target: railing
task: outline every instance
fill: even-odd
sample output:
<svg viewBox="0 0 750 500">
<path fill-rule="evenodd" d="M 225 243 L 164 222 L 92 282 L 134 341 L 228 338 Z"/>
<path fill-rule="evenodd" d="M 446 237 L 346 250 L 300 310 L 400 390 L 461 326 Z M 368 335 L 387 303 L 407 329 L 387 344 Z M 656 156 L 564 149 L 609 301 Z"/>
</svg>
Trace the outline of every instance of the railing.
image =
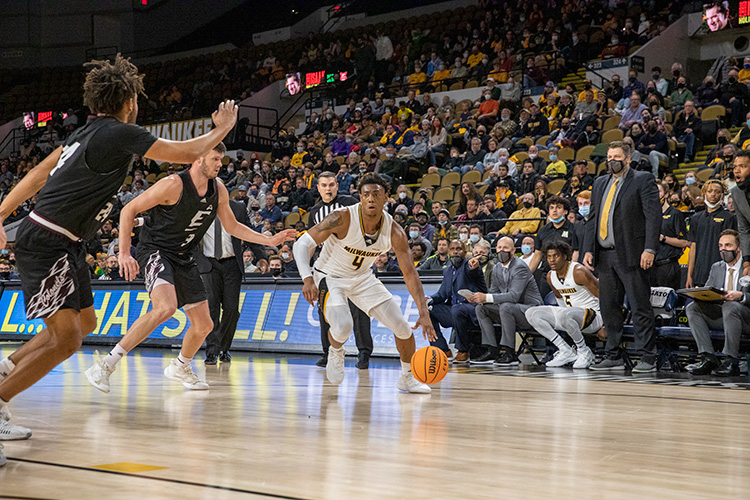
<svg viewBox="0 0 750 500">
<path fill-rule="evenodd" d="M 249 110 L 250 117 L 246 116 L 240 119 L 234 130 L 231 143 L 236 147 L 248 148 L 252 147 L 259 150 L 271 151 L 272 146 L 278 136 L 278 129 L 279 119 L 278 110 L 271 108 L 239 104 L 239 107 Z M 267 113 L 273 117 L 261 122 L 261 115 Z M 271 125 L 264 125 L 270 121 Z M 250 119 L 254 116 L 254 120 Z"/>
<path fill-rule="evenodd" d="M 10 153 L 18 150 L 17 146 L 20 142 L 25 136 L 25 130 L 23 126 L 12 129 L 0 142 L 0 157 L 3 157 Z M 10 149 L 10 151 L 6 150 Z"/>
</svg>

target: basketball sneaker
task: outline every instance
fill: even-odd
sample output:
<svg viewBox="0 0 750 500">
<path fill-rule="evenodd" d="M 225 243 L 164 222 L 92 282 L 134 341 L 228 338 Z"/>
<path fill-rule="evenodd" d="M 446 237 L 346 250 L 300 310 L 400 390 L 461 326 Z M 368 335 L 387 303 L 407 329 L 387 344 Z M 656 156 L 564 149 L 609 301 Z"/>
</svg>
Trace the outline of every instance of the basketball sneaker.
<svg viewBox="0 0 750 500">
<path fill-rule="evenodd" d="M 577 358 L 573 365 L 573 369 L 587 369 L 594 362 L 595 358 L 594 354 L 588 346 L 578 349 L 577 354 Z"/>
<path fill-rule="evenodd" d="M 0 419 L 0 441 L 23 440 L 30 438 L 32 434 L 31 430 L 27 428 L 15 425 L 6 420 Z"/>
<path fill-rule="evenodd" d="M 185 388 L 193 390 L 208 390 L 209 386 L 206 382 L 202 380 L 194 373 L 190 364 L 185 365 L 181 364 L 175 357 L 164 371 L 164 375 L 170 380 L 182 383 Z"/>
<path fill-rule="evenodd" d="M 343 346 L 338 349 L 331 347 L 329 349 L 326 367 L 326 374 L 328 381 L 335 385 L 341 384 L 344 378 L 345 356 L 345 349 Z"/>
<path fill-rule="evenodd" d="M 85 375 L 90 383 L 99 390 L 105 393 L 110 393 L 110 388 L 109 377 L 115 370 L 117 365 L 111 366 L 102 359 L 98 360 L 95 364 L 85 371 Z"/>
<path fill-rule="evenodd" d="M 562 367 L 577 360 L 577 354 L 575 350 L 570 348 L 562 348 L 564 349 L 559 349 L 553 354 L 553 359 L 544 364 L 549 367 Z"/>
<path fill-rule="evenodd" d="M 414 378 L 413 374 L 409 371 L 410 372 L 402 373 L 398 381 L 397 386 L 398 390 L 407 392 L 414 393 L 426 394 L 431 393 L 431 389 L 428 385 L 418 381 Z"/>
</svg>

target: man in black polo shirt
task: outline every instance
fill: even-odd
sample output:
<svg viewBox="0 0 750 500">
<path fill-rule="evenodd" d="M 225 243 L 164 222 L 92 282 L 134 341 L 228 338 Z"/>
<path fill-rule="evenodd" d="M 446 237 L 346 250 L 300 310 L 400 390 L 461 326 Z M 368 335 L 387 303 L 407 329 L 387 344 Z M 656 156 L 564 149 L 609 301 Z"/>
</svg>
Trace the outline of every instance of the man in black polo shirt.
<svg viewBox="0 0 750 500">
<path fill-rule="evenodd" d="M 566 242 L 574 251 L 571 261 L 575 262 L 578 258 L 578 241 L 574 225 L 566 218 L 570 209 L 570 204 L 568 200 L 562 197 L 554 195 L 547 199 L 546 206 L 549 222 L 539 230 L 535 238 L 535 251 L 529 266 L 533 274 L 538 268 L 542 271 L 539 275 L 545 277 L 549 268 L 541 250 L 540 250 L 548 240 L 559 239 Z M 545 279 L 541 279 L 539 284 L 541 293 L 543 298 L 551 290 Z"/>
<path fill-rule="evenodd" d="M 725 209 L 723 201 L 727 191 L 725 184 L 721 180 L 710 179 L 703 185 L 702 189 L 706 210 L 697 213 L 691 218 L 688 236 L 690 252 L 689 250 L 688 274 L 686 284 L 687 288 L 704 286 L 708 277 L 711 266 L 721 258 L 718 249 L 718 243 L 721 233 L 727 229 L 737 229 L 737 221 L 735 215 Z"/>
<path fill-rule="evenodd" d="M 665 193 L 665 186 L 661 182 L 657 184 L 662 208 L 662 221 L 660 238 L 654 265 L 654 285 L 679 289 L 681 280 L 680 269 L 678 261 L 684 250 L 689 244 L 687 237 L 687 229 L 683 214 L 669 203 Z"/>
</svg>

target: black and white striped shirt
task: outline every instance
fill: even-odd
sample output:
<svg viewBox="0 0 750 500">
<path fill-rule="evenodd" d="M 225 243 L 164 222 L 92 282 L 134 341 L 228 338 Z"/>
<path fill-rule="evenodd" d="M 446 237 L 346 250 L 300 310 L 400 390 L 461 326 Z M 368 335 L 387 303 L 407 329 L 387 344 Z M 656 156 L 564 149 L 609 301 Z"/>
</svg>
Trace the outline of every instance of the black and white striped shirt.
<svg viewBox="0 0 750 500">
<path fill-rule="evenodd" d="M 310 214 L 308 220 L 308 230 L 319 223 L 328 215 L 335 210 L 355 204 L 359 202 L 353 197 L 344 195 L 339 196 L 337 195 L 328 203 L 323 202 L 322 200 L 315 204 L 310 210 Z"/>
</svg>

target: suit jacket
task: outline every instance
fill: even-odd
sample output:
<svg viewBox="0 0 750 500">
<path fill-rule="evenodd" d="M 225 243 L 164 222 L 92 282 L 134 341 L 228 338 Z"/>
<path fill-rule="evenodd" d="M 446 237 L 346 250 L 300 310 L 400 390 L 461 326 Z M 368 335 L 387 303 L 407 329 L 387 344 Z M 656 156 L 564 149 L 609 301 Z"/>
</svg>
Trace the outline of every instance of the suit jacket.
<svg viewBox="0 0 750 500">
<path fill-rule="evenodd" d="M 443 279 L 440 288 L 437 293 L 432 296 L 433 304 L 445 304 L 452 305 L 462 303 L 468 303 L 467 299 L 459 295 L 457 292 L 463 289 L 468 289 L 473 292 L 479 292 L 486 293 L 487 290 L 482 271 L 481 265 L 475 269 L 471 269 L 468 265 L 468 260 L 465 260 L 458 269 L 454 268 L 452 264 L 447 265 L 443 271 Z"/>
<path fill-rule="evenodd" d="M 509 273 L 507 281 L 504 277 L 503 266 L 499 262 L 495 264 L 492 271 L 491 286 L 489 292 L 492 296 L 493 302 L 497 304 L 506 302 L 520 304 L 530 305 L 534 306 L 544 304 L 536 282 L 528 265 L 519 258 L 514 256 L 508 268 Z"/>
<path fill-rule="evenodd" d="M 247 212 L 247 208 L 243 203 L 232 200 L 229 200 L 230 207 L 238 222 L 250 227 L 251 223 Z M 203 255 L 202 245 L 198 245 L 196 249 L 194 257 L 198 265 L 200 273 L 206 273 L 210 272 L 212 266 L 207 256 Z M 232 235 L 232 243 L 234 254 L 240 272 L 244 277 L 244 267 L 242 241 Z"/>
<path fill-rule="evenodd" d="M 727 269 L 727 264 L 723 261 L 718 261 L 713 264 L 710 271 L 705 287 L 713 287 L 719 289 L 725 289 L 725 284 Z M 740 270 L 734 278 L 735 283 L 734 290 L 738 290 L 743 292 L 743 298 L 741 302 L 742 303 L 750 306 L 750 291 L 748 287 L 739 287 L 739 280 L 742 276 L 742 266 Z"/>
<path fill-rule="evenodd" d="M 653 175 L 649 172 L 640 172 L 629 168 L 627 173 L 622 178 L 622 183 L 613 212 L 613 234 L 615 242 L 615 249 L 620 260 L 627 266 L 636 267 L 640 265 L 641 254 L 647 249 L 657 251 L 661 232 L 662 214 L 657 187 Z M 600 215 L 599 213 L 608 183 L 612 174 L 598 177 L 593 187 L 590 213 L 586 237 L 586 252 L 592 253 L 596 263 L 601 248 L 598 241 Z"/>
<path fill-rule="evenodd" d="M 737 220 L 738 230 L 740 237 L 740 248 L 744 258 L 750 257 L 750 207 L 745 192 L 740 187 L 736 185 L 730 189 L 730 195 L 732 196 L 735 208 L 735 212 Z"/>
</svg>

